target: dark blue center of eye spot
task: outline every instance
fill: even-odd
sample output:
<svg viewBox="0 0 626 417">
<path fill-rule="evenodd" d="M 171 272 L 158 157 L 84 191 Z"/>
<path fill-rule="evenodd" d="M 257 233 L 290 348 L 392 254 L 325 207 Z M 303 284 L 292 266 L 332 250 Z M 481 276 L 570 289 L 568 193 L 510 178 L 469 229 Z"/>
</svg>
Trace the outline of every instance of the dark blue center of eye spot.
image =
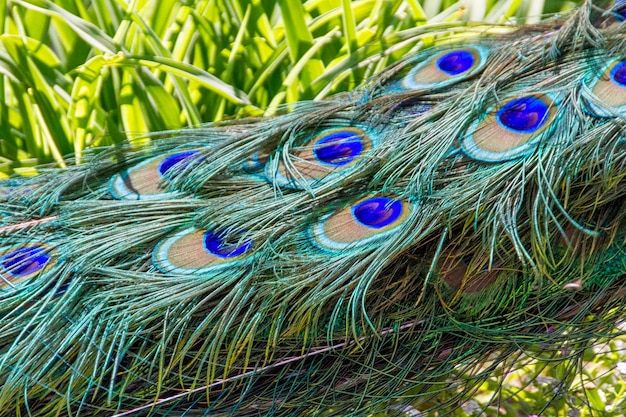
<svg viewBox="0 0 626 417">
<path fill-rule="evenodd" d="M 437 59 L 436 64 L 439 69 L 449 75 L 452 76 L 458 75 L 470 69 L 474 64 L 474 56 L 469 51 L 463 50 L 458 50 L 446 54 Z"/>
<path fill-rule="evenodd" d="M 545 123 L 549 109 L 548 105 L 542 100 L 532 96 L 528 96 L 515 99 L 508 102 L 497 111 L 496 116 L 497 120 L 506 128 L 522 133 L 531 133 L 537 130 Z"/>
<path fill-rule="evenodd" d="M 621 61 L 616 63 L 613 67 L 610 72 L 610 76 L 613 81 L 621 86 L 626 87 L 626 61 Z"/>
<path fill-rule="evenodd" d="M 352 131 L 342 131 L 340 130 L 329 133 L 315 143 L 313 151 L 316 158 L 321 162 L 329 165 L 338 166 L 342 166 L 350 163 L 363 152 L 363 143 L 361 137 L 356 133 Z"/>
<path fill-rule="evenodd" d="M 615 0 L 613 4 L 612 11 L 618 21 L 622 21 L 626 20 L 626 1 L 622 0 Z"/>
<path fill-rule="evenodd" d="M 365 200 L 352 207 L 352 214 L 360 224 L 372 228 L 379 229 L 392 224 L 399 219 L 402 214 L 403 208 L 402 202 L 384 197 L 374 197 Z"/>
<path fill-rule="evenodd" d="M 195 156 L 200 152 L 197 151 L 184 151 L 169 156 L 164 159 L 159 165 L 158 170 L 161 176 L 168 178 L 168 177 L 172 177 L 172 173 L 169 173 L 169 176 L 167 175 L 169 170 L 175 166 L 179 170 L 183 169 L 195 160 Z"/>
<path fill-rule="evenodd" d="M 0 257 L 0 267 L 14 277 L 23 277 L 40 271 L 50 261 L 50 256 L 43 248 L 36 246 L 30 246 L 17 249 Z"/>
<path fill-rule="evenodd" d="M 241 241 L 237 234 L 232 235 L 230 239 L 224 239 L 224 234 L 211 231 L 207 231 L 204 236 L 204 247 L 209 253 L 222 258 L 232 258 L 241 255 L 247 251 L 252 247 L 253 243 L 251 240 Z"/>
</svg>

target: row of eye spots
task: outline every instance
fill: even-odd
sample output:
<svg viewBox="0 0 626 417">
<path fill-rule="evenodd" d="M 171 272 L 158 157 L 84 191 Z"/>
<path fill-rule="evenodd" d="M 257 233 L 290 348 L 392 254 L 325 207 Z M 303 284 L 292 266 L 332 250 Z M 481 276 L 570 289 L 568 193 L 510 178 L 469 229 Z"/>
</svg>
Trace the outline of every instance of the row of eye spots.
<svg viewBox="0 0 626 417">
<path fill-rule="evenodd" d="M 502 103 L 489 109 L 476 119 L 461 139 L 459 144 L 462 151 L 469 157 L 482 162 L 500 162 L 524 156 L 531 152 L 542 137 L 549 132 L 558 110 L 558 98 L 547 94 L 532 94 L 507 99 Z M 248 172 L 261 173 L 278 185 L 299 188 L 298 182 L 306 181 L 314 185 L 322 183 L 334 174 L 349 171 L 369 151 L 377 146 L 375 138 L 361 127 L 352 126 L 327 129 L 317 134 L 300 145 L 294 155 L 292 168 L 298 173 L 296 179 L 282 163 L 277 168 L 264 164 L 267 156 L 259 153 L 243 164 Z M 179 172 L 204 160 L 197 150 L 186 150 L 143 162 L 113 177 L 110 184 L 111 195 L 119 199 L 160 199 L 177 193 L 163 189 L 163 183 L 169 181 Z M 419 89 L 448 84 L 474 75 L 484 67 L 488 54 L 487 48 L 477 46 L 442 52 L 418 64 L 405 76 L 394 84 L 396 89 Z M 613 117 L 626 112 L 626 60 L 615 59 L 606 63 L 599 76 L 593 74 L 584 80 L 583 99 L 588 113 L 597 117 Z"/>
<path fill-rule="evenodd" d="M 545 94 L 535 94 L 510 98 L 498 106 L 492 107 L 474 122 L 460 141 L 461 150 L 470 158 L 484 162 L 500 162 L 520 157 L 528 154 L 545 134 L 549 133 L 550 127 L 554 121 L 559 106 L 555 97 Z M 395 85 L 398 89 L 412 90 L 439 87 L 473 76 L 484 67 L 489 53 L 484 47 L 469 47 L 437 54 L 417 65 Z M 596 117 L 615 117 L 626 113 L 626 60 L 619 58 L 607 61 L 599 71 L 591 73 L 582 80 L 584 93 L 582 97 L 588 113 Z"/>
<path fill-rule="evenodd" d="M 346 208 L 324 217 L 309 230 L 311 238 L 320 249 L 344 254 L 391 235 L 404 223 L 414 208 L 408 203 L 393 197 L 371 196 L 357 201 Z M 153 263 L 162 273 L 189 274 L 206 274 L 254 260 L 255 242 L 241 233 L 227 235 L 210 230 L 188 229 L 163 240 L 156 247 L 153 253 Z M 438 262 L 438 266 L 442 279 L 452 290 L 470 294 L 481 290 L 497 281 L 498 277 L 511 268 L 498 261 L 491 265 L 488 258 L 481 258 L 475 261 L 480 268 L 469 268 L 474 262 L 473 255 L 465 254 L 452 247 L 445 248 Z M 55 253 L 47 245 L 35 243 L 7 249 L 0 257 L 0 294 L 10 288 L 17 287 L 56 264 Z M 567 242 L 560 241 L 561 245 L 567 246 Z"/>
<path fill-rule="evenodd" d="M 543 93 L 510 98 L 498 106 L 489 109 L 475 121 L 460 141 L 460 148 L 468 157 L 485 162 L 500 162 L 526 155 L 544 135 L 554 120 L 558 107 L 555 97 Z M 362 156 L 377 145 L 373 137 L 357 126 L 326 129 L 304 143 L 294 156 L 293 166 L 299 178 L 293 178 L 282 163 L 275 169 L 264 165 L 266 155 L 256 154 L 244 164 L 248 172 L 263 172 L 266 177 L 281 186 L 297 186 L 300 181 L 323 183 L 324 179 L 339 171 L 343 173 L 352 168 Z M 399 81 L 390 83 L 390 92 L 401 90 L 421 90 L 444 86 L 475 75 L 485 67 L 490 50 L 482 46 L 468 46 L 463 48 L 439 52 L 413 66 Z M 146 161 L 113 177 L 110 186 L 111 195 L 119 199 L 158 199 L 177 193 L 165 191 L 162 185 L 172 179 L 176 173 L 202 161 L 198 150 L 186 150 Z M 583 98 L 591 115 L 599 117 L 609 117 L 626 112 L 626 60 L 614 59 L 607 62 L 598 75 L 591 74 L 583 82 L 585 86 Z"/>
<path fill-rule="evenodd" d="M 389 233 L 406 221 L 412 209 L 408 202 L 385 196 L 371 196 L 357 201 L 345 208 L 326 216 L 310 229 L 310 237 L 320 249 L 331 251 L 354 250 Z M 153 252 L 153 265 L 162 272 L 180 274 L 201 274 L 215 271 L 234 264 L 249 261 L 254 252 L 255 242 L 246 237 L 244 233 L 226 234 L 210 230 L 188 229 L 177 233 L 159 242 Z M 55 251 L 44 243 L 33 243 L 7 249 L 0 253 L 0 290 L 15 286 L 36 276 L 43 271 L 54 266 L 57 261 Z"/>
<path fill-rule="evenodd" d="M 461 141 L 461 147 L 467 155 L 481 161 L 494 162 L 516 158 L 527 153 L 554 119 L 557 105 L 545 94 L 511 98 L 496 109 L 491 109 L 480 119 L 475 122 Z M 340 250 L 370 241 L 374 237 L 393 229 L 405 220 L 410 209 L 408 203 L 379 196 L 361 200 L 340 211 L 330 214 L 312 228 L 310 233 L 313 240 L 320 247 L 332 250 Z M 230 261 L 246 258 L 254 243 L 248 240 L 234 244 L 212 231 L 192 231 L 176 235 L 158 246 L 154 253 L 154 264 L 164 271 L 178 271 L 210 269 Z M 311 147 L 298 156 L 303 162 L 297 167 L 306 180 L 320 180 L 335 170 L 349 168 L 374 145 L 368 134 L 356 127 L 328 129 L 315 137 L 303 148 Z M 394 84 L 394 88 L 409 90 L 441 87 L 472 76 L 484 67 L 489 52 L 483 47 L 468 47 L 439 53 L 416 65 L 398 82 Z M 160 185 L 163 180 L 171 180 L 175 173 L 200 160 L 197 150 L 188 150 L 144 162 L 112 178 L 110 186 L 111 194 L 118 199 L 157 199 L 176 192 L 167 192 Z M 626 110 L 626 60 L 616 59 L 608 62 L 600 75 L 584 81 L 586 92 L 585 97 L 588 112 L 597 117 L 612 117 Z M 45 245 L 34 244 L 6 251 L 0 258 L 0 288 L 26 280 L 36 275 L 53 263 L 51 252 Z M 196 265 L 184 256 L 187 245 L 209 257 Z M 273 178 L 288 185 L 291 181 L 283 168 Z M 617 15 L 622 21 L 625 15 L 618 10 Z M 258 166 L 263 164 L 257 154 Z"/>
<path fill-rule="evenodd" d="M 414 208 L 408 203 L 392 197 L 372 196 L 357 201 L 346 208 L 333 213 L 323 218 L 309 230 L 311 239 L 320 249 L 344 254 L 348 251 L 352 251 L 393 234 L 406 220 Z M 242 233 L 228 234 L 189 228 L 159 242 L 153 253 L 153 263 L 162 273 L 189 274 L 206 274 L 253 260 L 256 243 Z M 17 286 L 55 264 L 54 251 L 44 244 L 30 244 L 7 250 L 0 258 L 0 293 L 8 288 Z M 506 268 L 497 262 L 492 268 L 487 267 L 483 258 L 481 268 L 468 277 L 470 258 L 456 251 L 445 249 L 438 264 L 444 281 L 455 291 L 462 289 L 464 293 L 471 293 L 480 290 L 493 283 Z"/>
<path fill-rule="evenodd" d="M 393 232 L 407 220 L 413 208 L 409 202 L 389 196 L 374 195 L 360 199 L 344 208 L 328 214 L 308 228 L 307 232 L 311 242 L 321 250 L 343 254 L 349 251 L 358 251 L 367 244 L 379 240 Z M 227 235 L 212 230 L 186 229 L 160 242 L 153 252 L 153 263 L 160 271 L 168 273 L 205 273 L 252 260 L 257 242 L 246 237 L 244 232 Z"/>
<path fill-rule="evenodd" d="M 285 167 L 281 165 L 276 172 L 270 172 L 264 166 L 266 155 L 258 154 L 244 164 L 247 171 L 258 172 L 265 170 L 265 175 L 282 185 L 289 186 L 300 180 L 311 181 L 319 180 L 338 170 L 350 169 L 362 156 L 376 145 L 370 136 L 360 127 L 344 127 L 325 130 L 299 147 L 304 150 L 295 155 L 295 166 L 302 175 L 297 181 L 288 174 Z M 113 177 L 110 182 L 110 191 L 115 199 L 159 199 L 173 196 L 177 192 L 164 190 L 163 183 L 172 180 L 175 174 L 202 160 L 197 150 L 186 150 L 161 157 L 157 157 L 143 162 Z M 471 76 L 483 67 L 487 53 L 484 48 L 472 47 L 441 53 L 416 66 L 412 71 L 397 84 L 401 88 L 421 88 L 449 83 Z"/>
<path fill-rule="evenodd" d="M 493 162 L 516 158 L 531 150 L 538 137 L 554 120 L 557 106 L 551 97 L 539 94 L 512 98 L 497 108 L 491 109 L 481 118 L 474 123 L 461 141 L 461 147 L 469 156 L 482 161 Z M 377 196 L 353 203 L 346 208 L 330 214 L 311 228 L 310 235 L 315 245 L 330 250 L 343 250 L 349 247 L 356 247 L 402 222 L 410 210 L 410 203 L 381 196 Z M 251 241 L 238 245 L 222 241 L 219 234 L 209 231 L 194 231 L 168 239 L 155 250 L 154 264 L 164 271 L 181 270 L 200 270 L 244 258 L 253 246 Z M 338 170 L 351 169 L 364 154 L 375 146 L 375 142 L 361 127 L 342 127 L 323 131 L 304 144 L 302 153 L 298 155 L 303 165 L 298 167 L 306 180 L 318 180 Z M 187 150 L 146 161 L 112 178 L 111 191 L 116 198 L 159 198 L 176 192 L 165 191 L 160 185 L 162 180 L 171 180 L 175 174 L 190 165 L 201 161 L 198 150 Z M 434 74 L 440 77 L 430 83 L 448 81 L 473 74 L 484 65 L 485 51 L 477 48 L 466 48 L 440 54 L 415 67 L 400 83 L 403 87 L 412 86 L 419 89 L 427 83 L 418 84 L 418 79 Z M 595 100 L 604 102 L 608 107 L 620 110 L 626 103 L 626 61 L 615 60 L 608 63 L 602 75 L 586 83 Z M 44 268 L 50 258 L 44 262 L 41 253 L 30 247 L 3 255 L 1 267 L 7 276 L 18 279 Z M 181 255 L 187 245 L 210 257 L 192 269 L 184 266 L 194 264 Z M 603 117 L 602 108 L 589 101 L 590 113 Z M 370 219 L 363 215 L 363 207 L 378 207 Z M 279 168 L 276 179 L 289 182 L 287 172 Z M 391 223 L 378 227 L 373 219 L 391 218 Z"/>
<path fill-rule="evenodd" d="M 338 170 L 347 170 L 354 166 L 360 158 L 375 146 L 371 137 L 360 127 L 343 127 L 324 131 L 301 146 L 302 151 L 298 153 L 295 164 L 304 179 L 309 181 L 320 180 Z M 138 200 L 162 199 L 176 196 L 177 191 L 167 191 L 162 184 L 171 180 L 192 165 L 201 163 L 204 159 L 199 150 L 186 150 L 146 160 L 112 177 L 110 181 L 109 188 L 113 197 L 119 199 Z M 268 169 L 265 174 L 282 184 L 290 184 L 293 180 L 282 165 L 277 172 L 271 173 Z M 258 172 L 264 169 L 261 161 L 253 159 L 247 162 L 244 168 L 250 172 Z"/>
<path fill-rule="evenodd" d="M 461 146 L 467 155 L 481 161 L 492 162 L 503 161 L 521 156 L 532 149 L 533 140 L 552 122 L 556 113 L 556 107 L 549 97 L 537 95 L 511 99 L 496 111 L 495 115 L 490 112 L 472 126 L 461 142 Z M 301 181 L 306 181 L 315 186 L 331 179 L 333 175 L 342 175 L 356 167 L 359 161 L 377 144 L 375 139 L 362 128 L 354 126 L 328 129 L 320 133 L 300 146 L 294 155 L 292 169 L 296 169 L 297 175 L 293 175 L 282 162 L 276 169 L 263 163 L 264 156 L 257 155 L 245 164 L 245 169 L 249 172 L 260 172 L 264 169 L 264 175 L 277 185 L 298 188 Z M 177 191 L 168 191 L 163 188 L 163 181 L 171 180 L 174 176 L 173 172 L 180 172 L 190 165 L 199 161 L 199 150 L 180 152 L 152 159 L 139 164 L 113 177 L 110 184 L 110 189 L 113 196 L 119 199 L 159 199 L 174 196 Z"/>
</svg>

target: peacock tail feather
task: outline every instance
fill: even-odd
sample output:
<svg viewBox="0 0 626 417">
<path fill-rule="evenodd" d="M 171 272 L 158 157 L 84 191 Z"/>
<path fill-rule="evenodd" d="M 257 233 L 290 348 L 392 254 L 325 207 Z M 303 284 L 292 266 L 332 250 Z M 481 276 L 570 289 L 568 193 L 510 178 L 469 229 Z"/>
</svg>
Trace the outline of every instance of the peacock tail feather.
<svg viewBox="0 0 626 417">
<path fill-rule="evenodd" d="M 550 356 L 568 347 L 573 365 L 577 354 L 612 331 L 616 321 L 625 317 L 626 237 L 626 29 L 621 1 L 603 8 L 588 2 L 568 18 L 428 48 L 382 71 L 352 92 L 322 101 L 302 102 L 280 115 L 216 123 L 182 131 L 160 132 L 142 149 L 123 146 L 87 154 L 88 163 L 64 169 L 42 169 L 39 177 L 7 179 L 0 188 L 0 416 L 278 415 L 282 416 L 406 414 L 403 404 L 418 404 L 422 411 L 448 411 L 494 371 L 513 366 L 521 351 Z M 444 404 L 434 400 L 443 389 L 457 392 Z M 465 380 L 454 377 L 468 372 L 475 377 Z"/>
</svg>

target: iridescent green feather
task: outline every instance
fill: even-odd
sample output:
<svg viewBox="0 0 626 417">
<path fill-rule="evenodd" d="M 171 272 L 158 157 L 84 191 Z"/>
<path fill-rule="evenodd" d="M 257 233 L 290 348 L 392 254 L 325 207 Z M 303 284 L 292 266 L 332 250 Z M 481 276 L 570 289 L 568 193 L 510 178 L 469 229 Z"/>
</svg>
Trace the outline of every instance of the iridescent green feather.
<svg viewBox="0 0 626 417">
<path fill-rule="evenodd" d="M 512 365 L 522 350 L 548 356 L 565 346 L 577 352 L 610 332 L 616 320 L 624 318 L 626 262 L 626 151 L 624 113 L 597 111 L 603 105 L 620 110 L 584 84 L 607 68 L 598 62 L 619 59 L 626 35 L 616 14 L 588 3 L 566 20 L 425 50 L 382 72 L 350 94 L 319 102 L 302 102 L 285 114 L 162 133 L 147 149 L 94 151 L 88 164 L 62 171 L 51 169 L 32 179 L 10 179 L 0 197 L 1 220 L 0 275 L 19 284 L 0 288 L 0 409 L 36 415 L 269 415 L 365 415 L 411 403 L 424 409 L 447 411 L 491 373 Z M 458 393 L 442 405 L 432 400 L 443 389 Z M 456 376 L 469 372 L 476 379 L 460 380 Z M 614 76 L 616 90 L 622 88 L 620 74 Z M 589 96 L 596 97 L 589 112 Z"/>
</svg>

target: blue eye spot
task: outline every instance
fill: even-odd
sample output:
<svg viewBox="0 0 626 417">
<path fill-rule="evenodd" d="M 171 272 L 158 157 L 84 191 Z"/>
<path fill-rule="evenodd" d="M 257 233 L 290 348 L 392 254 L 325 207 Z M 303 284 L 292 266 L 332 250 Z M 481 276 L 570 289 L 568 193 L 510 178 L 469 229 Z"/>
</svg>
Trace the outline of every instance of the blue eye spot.
<svg viewBox="0 0 626 417">
<path fill-rule="evenodd" d="M 546 121 L 549 110 L 548 105 L 543 101 L 535 97 L 530 96 L 515 99 L 508 102 L 497 111 L 496 116 L 499 123 L 506 128 L 521 133 L 531 133 L 539 129 Z"/>
<path fill-rule="evenodd" d="M 17 249 L 0 257 L 0 264 L 1 268 L 13 277 L 24 277 L 42 270 L 50 260 L 50 255 L 42 248 L 38 246 L 31 246 Z"/>
<path fill-rule="evenodd" d="M 473 55 L 468 51 L 464 50 L 460 50 L 445 54 L 438 59 L 437 60 L 436 64 L 439 69 L 451 76 L 458 75 L 472 68 L 475 61 Z"/>
<path fill-rule="evenodd" d="M 186 151 L 171 155 L 164 159 L 159 165 L 158 170 L 160 175 L 167 178 L 168 176 L 167 174 L 169 170 L 175 166 L 179 169 L 184 169 L 190 162 L 194 161 L 194 157 L 200 152 L 194 151 Z"/>
<path fill-rule="evenodd" d="M 626 87 L 626 61 L 621 61 L 617 63 L 613 67 L 610 72 L 610 76 L 613 81 L 621 86 Z"/>
<path fill-rule="evenodd" d="M 221 258 L 232 258 L 243 254 L 251 248 L 253 244 L 252 240 L 247 240 L 240 244 L 239 245 L 240 239 L 234 237 L 229 241 L 223 239 L 223 234 L 212 232 L 214 231 L 208 231 L 204 236 L 204 248 L 210 253 Z"/>
<path fill-rule="evenodd" d="M 355 132 L 342 130 L 332 132 L 316 142 L 313 151 L 315 156 L 320 162 L 338 167 L 346 165 L 350 163 L 362 153 L 364 148 L 362 140 Z"/>
<path fill-rule="evenodd" d="M 367 227 L 378 229 L 388 226 L 392 224 L 402 216 L 403 206 L 400 201 L 384 197 L 375 197 L 367 199 L 352 207 L 352 213 L 355 219 L 361 224 Z"/>
</svg>

